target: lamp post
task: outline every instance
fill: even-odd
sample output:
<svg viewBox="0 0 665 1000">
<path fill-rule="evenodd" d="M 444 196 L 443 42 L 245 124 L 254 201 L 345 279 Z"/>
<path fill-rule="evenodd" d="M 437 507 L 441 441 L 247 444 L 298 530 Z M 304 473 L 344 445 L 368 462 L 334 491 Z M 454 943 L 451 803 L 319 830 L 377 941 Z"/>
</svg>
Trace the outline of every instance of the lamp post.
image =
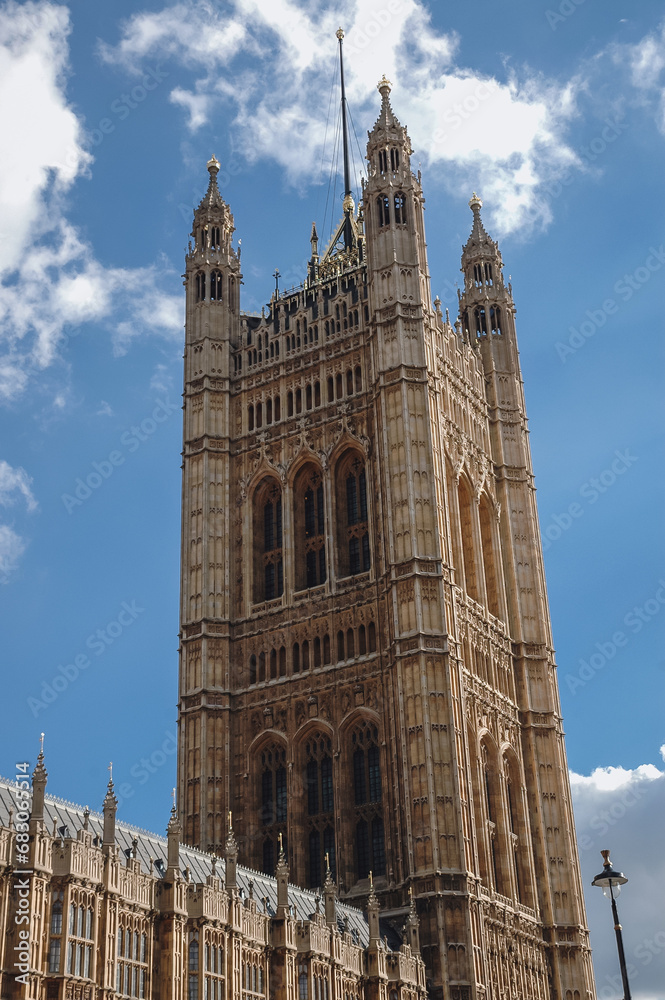
<svg viewBox="0 0 665 1000">
<path fill-rule="evenodd" d="M 612 909 L 624 994 L 624 1000 L 632 1000 L 628 981 L 622 935 L 622 928 L 619 922 L 616 899 L 621 890 L 621 886 L 629 881 L 621 872 L 613 869 L 610 860 L 610 850 L 602 850 L 601 854 L 604 860 L 604 869 L 592 880 L 592 885 L 601 887 L 605 896 L 611 900 Z"/>
</svg>

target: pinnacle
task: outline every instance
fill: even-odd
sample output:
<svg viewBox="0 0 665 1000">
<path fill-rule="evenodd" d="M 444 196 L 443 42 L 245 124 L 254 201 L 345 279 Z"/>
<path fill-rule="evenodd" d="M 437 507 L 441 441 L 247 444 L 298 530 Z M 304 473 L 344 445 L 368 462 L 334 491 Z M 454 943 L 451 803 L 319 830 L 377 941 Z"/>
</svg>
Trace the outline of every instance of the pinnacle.
<svg viewBox="0 0 665 1000">
<path fill-rule="evenodd" d="M 218 207 L 220 208 L 226 206 L 220 193 L 217 182 L 217 176 L 221 165 L 214 155 L 207 163 L 207 167 L 210 177 L 208 188 L 206 193 L 199 205 L 199 210 L 206 208 Z"/>
<path fill-rule="evenodd" d="M 498 249 L 498 245 L 488 234 L 483 224 L 480 212 L 483 203 L 480 197 L 474 191 L 472 197 L 469 202 L 469 206 L 473 214 L 473 221 L 471 233 L 463 249 L 466 255 L 472 251 L 484 250 L 494 255 Z"/>
</svg>

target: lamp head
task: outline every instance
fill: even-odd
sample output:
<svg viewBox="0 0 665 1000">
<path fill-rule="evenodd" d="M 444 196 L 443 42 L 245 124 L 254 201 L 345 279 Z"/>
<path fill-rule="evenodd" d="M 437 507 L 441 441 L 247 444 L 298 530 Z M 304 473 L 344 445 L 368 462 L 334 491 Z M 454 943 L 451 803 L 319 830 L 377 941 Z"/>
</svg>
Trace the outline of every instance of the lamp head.
<svg viewBox="0 0 665 1000">
<path fill-rule="evenodd" d="M 603 871 L 596 875 L 592 882 L 592 885 L 602 888 L 604 894 L 609 898 L 615 897 L 619 895 L 622 885 L 629 881 L 623 874 L 612 867 L 609 850 L 602 850 L 601 854 L 604 860 L 604 866 Z"/>
</svg>

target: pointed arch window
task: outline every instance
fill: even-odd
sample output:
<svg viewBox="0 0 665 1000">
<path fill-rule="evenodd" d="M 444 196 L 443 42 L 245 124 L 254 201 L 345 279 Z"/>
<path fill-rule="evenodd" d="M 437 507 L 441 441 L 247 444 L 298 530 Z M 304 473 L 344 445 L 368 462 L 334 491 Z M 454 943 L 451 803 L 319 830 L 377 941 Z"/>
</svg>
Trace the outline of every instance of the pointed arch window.
<svg viewBox="0 0 665 1000">
<path fill-rule="evenodd" d="M 287 795 L 286 752 L 284 745 L 273 742 L 261 751 L 259 763 L 260 777 L 258 796 L 259 800 L 259 818 L 263 833 L 263 869 L 266 874 L 274 875 L 274 865 L 278 850 L 278 837 L 282 834 L 284 848 L 286 852 Z"/>
<path fill-rule="evenodd" d="M 378 154 L 379 168 L 380 173 L 383 174 L 387 173 L 387 150 L 380 150 Z"/>
<path fill-rule="evenodd" d="M 198 271 L 195 277 L 195 283 L 196 301 L 199 302 L 204 301 L 206 296 L 206 277 L 204 272 Z"/>
<path fill-rule="evenodd" d="M 296 539 L 296 589 L 301 590 L 322 585 L 326 580 L 327 574 L 325 544 L 325 517 L 323 484 L 320 472 L 314 466 L 306 466 L 297 477 L 294 490 L 294 519 Z"/>
<path fill-rule="evenodd" d="M 210 229 L 210 248 L 213 250 L 219 250 L 221 247 L 221 231 L 219 226 L 212 226 Z"/>
<path fill-rule="evenodd" d="M 395 223 L 398 225 L 405 225 L 407 220 L 406 217 L 406 198 L 404 194 L 400 192 L 395 195 L 394 200 Z"/>
<path fill-rule="evenodd" d="M 275 480 L 269 478 L 262 481 L 255 494 L 254 505 L 254 599 L 256 603 L 263 601 L 271 601 L 281 596 L 284 588 L 283 569 L 283 549 L 282 500 L 280 488 Z"/>
<path fill-rule="evenodd" d="M 399 168 L 400 159 L 399 148 L 393 147 L 390 151 L 391 170 L 394 172 Z"/>
<path fill-rule="evenodd" d="M 377 204 L 378 222 L 379 228 L 383 228 L 389 226 L 390 222 L 390 205 L 388 197 L 384 195 L 377 198 Z"/>
<path fill-rule="evenodd" d="M 385 874 L 386 867 L 385 850 L 385 838 L 382 805 L 382 784 L 378 727 L 366 721 L 353 730 L 350 743 L 351 757 L 351 773 L 355 811 L 355 838 L 356 874 L 358 879 L 365 879 L 371 870 L 377 876 Z"/>
<path fill-rule="evenodd" d="M 362 459 L 357 454 L 351 454 L 341 461 L 337 473 L 338 554 L 340 577 L 346 577 L 369 571 L 371 561 L 370 556 L 366 470 Z"/>
<path fill-rule="evenodd" d="M 325 869 L 325 856 L 328 852 L 330 865 L 333 872 L 335 861 L 332 742 L 330 736 L 317 730 L 306 741 L 304 747 L 304 781 L 307 799 L 308 833 L 308 883 L 310 887 L 319 887 L 322 883 L 322 873 Z"/>
<path fill-rule="evenodd" d="M 490 309 L 490 327 L 492 335 L 501 335 L 501 312 L 500 307 L 496 307 L 492 306 Z"/>
</svg>

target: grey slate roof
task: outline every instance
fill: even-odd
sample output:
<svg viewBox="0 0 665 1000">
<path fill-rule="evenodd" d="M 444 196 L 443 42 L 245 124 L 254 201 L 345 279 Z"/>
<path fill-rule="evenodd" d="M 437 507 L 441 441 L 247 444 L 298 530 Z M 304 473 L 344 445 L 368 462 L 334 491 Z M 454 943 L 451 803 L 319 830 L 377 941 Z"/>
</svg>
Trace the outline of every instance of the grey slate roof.
<svg viewBox="0 0 665 1000">
<path fill-rule="evenodd" d="M 161 858 L 166 869 L 167 857 L 167 838 L 116 819 L 115 834 L 121 853 L 131 849 L 136 839 L 135 856 L 140 860 L 142 872 L 161 877 L 153 862 Z M 84 825 L 84 807 L 46 794 L 45 799 L 45 826 L 52 834 L 55 826 L 56 836 L 65 827 L 64 836 L 74 838 Z M 275 879 L 257 871 L 237 865 L 237 885 L 245 899 L 249 896 L 249 882 L 253 880 L 253 894 L 260 907 L 265 896 L 269 912 L 275 913 L 277 905 L 277 888 Z M 190 882 L 203 884 L 212 872 L 213 855 L 181 844 L 180 851 L 180 867 L 184 877 L 188 867 Z M 348 917 L 348 929 L 358 944 L 366 948 L 369 941 L 368 925 L 362 911 L 338 900 L 336 904 L 340 930 Z M 294 905 L 298 919 L 308 919 L 316 910 L 315 891 L 289 885 L 289 902 Z M 15 783 L 0 776 L 0 826 L 8 827 L 10 810 L 16 811 Z M 88 830 L 102 840 L 103 814 L 90 811 L 88 819 Z M 224 860 L 217 858 L 216 872 L 223 879 L 225 874 Z"/>
</svg>

